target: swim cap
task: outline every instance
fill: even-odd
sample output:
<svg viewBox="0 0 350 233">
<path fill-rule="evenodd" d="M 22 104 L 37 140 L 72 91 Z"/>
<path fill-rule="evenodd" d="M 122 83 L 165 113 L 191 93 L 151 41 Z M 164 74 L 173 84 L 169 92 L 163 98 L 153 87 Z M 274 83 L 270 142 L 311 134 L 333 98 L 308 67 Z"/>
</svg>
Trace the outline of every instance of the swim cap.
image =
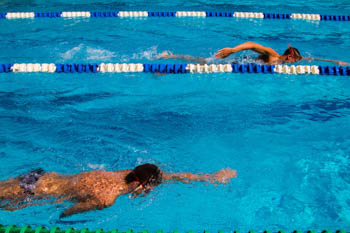
<svg viewBox="0 0 350 233">
<path fill-rule="evenodd" d="M 137 181 L 142 185 L 145 186 L 149 185 L 152 186 L 156 186 L 160 184 L 162 182 L 161 171 L 156 165 L 150 164 L 146 164 L 140 165 L 133 169 L 125 178 L 125 182 L 128 184 L 132 182 Z"/>
</svg>

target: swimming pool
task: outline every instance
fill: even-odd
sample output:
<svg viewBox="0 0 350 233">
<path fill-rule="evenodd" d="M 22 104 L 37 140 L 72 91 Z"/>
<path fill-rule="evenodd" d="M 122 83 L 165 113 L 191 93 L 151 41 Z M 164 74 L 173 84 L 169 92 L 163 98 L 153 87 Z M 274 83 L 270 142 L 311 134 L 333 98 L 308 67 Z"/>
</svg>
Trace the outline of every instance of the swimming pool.
<svg viewBox="0 0 350 233">
<path fill-rule="evenodd" d="M 250 230 L 333 230 L 350 228 L 349 170 L 350 140 L 350 83 L 347 77 L 240 74 L 186 74 L 159 76 L 151 74 L 11 74 L 0 76 L 0 178 L 4 179 L 21 174 L 35 167 L 41 167 L 48 171 L 71 173 L 97 169 L 115 170 L 133 167 L 144 162 L 154 162 L 167 171 L 213 172 L 226 167 L 237 169 L 239 177 L 226 186 L 207 186 L 202 183 L 162 185 L 147 197 L 129 200 L 127 196 L 120 197 L 112 207 L 78 215 L 59 221 L 58 216 L 69 204 L 33 207 L 14 212 L 0 211 L 0 219 L 3 224 L 26 224 L 64 227 L 118 229 L 181 231 L 223 230 L 229 232 L 237 229 L 243 232 Z M 0 63 L 44 62 L 63 63 L 150 63 L 169 62 L 154 60 L 155 55 L 164 50 L 197 56 L 210 57 L 220 48 L 231 46 L 250 40 L 272 47 L 282 54 L 289 44 L 298 48 L 303 55 L 309 54 L 316 57 L 350 61 L 350 22 L 317 22 L 220 18 L 130 18 L 44 19 L 0 20 Z M 42 1 L 5 1 L 0 4 L 0 12 L 17 11 L 112 10 L 203 10 L 222 11 L 293 12 L 348 15 L 350 7 L 348 1 L 318 2 L 287 1 L 261 2 L 253 0 L 241 2 L 223 1 L 198 1 L 190 3 L 185 1 L 92 1 L 82 1 L 49 3 Z M 246 52 L 232 56 L 243 62 L 250 62 L 245 56 L 254 57 L 253 53 Z"/>
</svg>

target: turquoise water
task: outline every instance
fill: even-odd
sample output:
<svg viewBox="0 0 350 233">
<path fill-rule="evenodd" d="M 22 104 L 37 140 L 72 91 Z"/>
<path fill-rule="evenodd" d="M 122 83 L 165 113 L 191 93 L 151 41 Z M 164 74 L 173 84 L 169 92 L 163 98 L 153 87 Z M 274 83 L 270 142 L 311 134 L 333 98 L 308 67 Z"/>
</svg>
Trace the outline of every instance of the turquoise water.
<svg viewBox="0 0 350 233">
<path fill-rule="evenodd" d="M 253 229 L 259 231 L 266 230 L 350 229 L 350 181 L 349 177 L 350 149 L 350 81 L 345 77 L 302 76 L 239 74 L 195 74 L 156 76 L 145 74 L 0 74 L 0 179 L 16 176 L 37 167 L 66 174 L 98 169 L 115 170 L 130 168 L 145 162 L 156 163 L 167 172 L 214 172 L 222 168 L 238 169 L 238 177 L 225 186 L 213 186 L 200 183 L 162 185 L 145 198 L 130 199 L 126 196 L 119 197 L 112 207 L 99 211 L 93 211 L 59 220 L 58 216 L 71 203 L 27 208 L 13 212 L 0 211 L 1 224 L 28 224 L 60 227 L 149 230 L 162 229 L 167 232 L 177 229 L 181 231 L 223 230 L 229 232 L 237 228 L 243 232 Z M 350 61 L 350 22 L 309 22 L 301 21 L 215 18 L 201 19 L 154 18 L 140 19 L 89 19 L 62 19 L 0 20 L 0 63 L 37 62 L 73 63 L 130 62 L 153 63 L 182 61 L 159 61 L 154 58 L 163 50 L 211 58 L 218 49 L 235 45 L 247 41 L 254 41 L 274 48 L 282 54 L 289 43 L 300 50 L 302 55 Z M 179 10 L 250 11 L 290 13 L 297 12 L 332 14 L 349 14 L 350 4 L 346 1 L 319 2 L 285 1 L 264 2 L 252 0 L 243 2 L 221 1 L 156 1 L 150 2 L 136 1 L 61 1 L 54 3 L 39 1 L 1 1 L 0 11 L 109 10 Z M 256 56 L 251 51 L 229 57 L 225 62 L 237 60 L 243 63 L 249 62 Z"/>
</svg>

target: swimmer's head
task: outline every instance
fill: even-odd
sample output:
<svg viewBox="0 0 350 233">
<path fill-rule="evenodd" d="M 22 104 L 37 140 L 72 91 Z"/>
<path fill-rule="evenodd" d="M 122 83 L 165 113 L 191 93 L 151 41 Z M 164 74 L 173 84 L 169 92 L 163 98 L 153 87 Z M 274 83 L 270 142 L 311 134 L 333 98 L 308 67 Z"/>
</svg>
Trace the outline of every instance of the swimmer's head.
<svg viewBox="0 0 350 233">
<path fill-rule="evenodd" d="M 287 46 L 289 46 L 287 50 L 286 50 L 282 56 L 283 57 L 285 62 L 288 63 L 297 62 L 295 61 L 300 61 L 302 59 L 302 55 L 301 57 L 300 53 L 297 48 L 292 47 L 289 45 Z"/>
<path fill-rule="evenodd" d="M 125 183 L 129 184 L 133 182 L 138 182 L 139 184 L 138 185 L 132 192 L 134 196 L 135 197 L 139 195 L 143 192 L 147 195 L 154 187 L 158 185 L 162 182 L 162 178 L 161 171 L 156 165 L 150 164 L 144 164 L 138 166 L 131 171 L 125 178 Z"/>
</svg>

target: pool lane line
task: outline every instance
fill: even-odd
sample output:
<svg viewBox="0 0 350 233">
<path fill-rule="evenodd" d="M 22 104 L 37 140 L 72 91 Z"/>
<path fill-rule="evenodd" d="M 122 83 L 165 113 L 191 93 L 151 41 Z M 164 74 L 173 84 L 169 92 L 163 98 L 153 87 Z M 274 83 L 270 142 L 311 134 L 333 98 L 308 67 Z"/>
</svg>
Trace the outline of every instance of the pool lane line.
<svg viewBox="0 0 350 233">
<path fill-rule="evenodd" d="M 302 74 L 325 75 L 346 76 L 350 76 L 350 66 L 339 66 L 295 65 L 271 65 L 249 64 L 178 64 L 153 64 L 131 63 L 121 63 L 81 64 L 41 63 L 15 63 L 13 64 L 0 64 L 0 73 L 83 73 L 164 73 L 171 73 L 175 74 L 188 73 L 249 73 L 278 74 L 286 74 L 293 75 Z"/>
<path fill-rule="evenodd" d="M 101 11 L 94 12 L 86 11 L 64 11 L 62 12 L 14 12 L 0 13 L 0 18 L 7 19 L 44 18 L 96 18 L 117 17 L 121 18 L 146 17 L 203 17 L 201 18 L 210 17 L 220 17 L 243 18 L 277 19 L 297 19 L 311 21 L 350 21 L 350 15 L 326 15 L 316 14 L 294 13 L 287 14 L 283 13 L 274 13 L 252 12 L 223 12 L 201 11 L 107 11 L 109 12 Z"/>
<path fill-rule="evenodd" d="M 16 233 L 20 232 L 21 233 L 152 233 L 146 230 L 139 231 L 135 231 L 131 229 L 124 231 L 120 231 L 117 229 L 113 229 L 108 231 L 101 228 L 95 230 L 87 229 L 89 228 L 76 229 L 69 227 L 62 229 L 56 226 L 49 228 L 43 226 L 33 227 L 26 225 L 22 227 L 19 227 L 15 225 L 0 225 L 0 233 Z M 289 233 L 325 233 L 347 233 L 343 230 L 337 230 L 333 231 L 327 230 L 318 231 L 310 230 L 301 231 L 295 230 Z M 220 230 L 218 231 L 212 231 L 212 233 L 224 233 L 224 231 Z M 266 230 L 257 232 L 268 233 L 273 233 L 270 231 Z M 154 232 L 157 233 L 163 233 L 162 229 Z M 177 230 L 169 232 L 172 233 L 181 233 Z M 284 231 L 276 231 L 276 233 L 287 233 Z M 207 233 L 211 233 L 209 231 L 205 230 L 201 232 Z M 240 231 L 234 230 L 233 233 L 240 233 Z M 196 233 L 193 231 L 187 231 L 186 233 Z M 251 230 L 247 233 L 254 233 L 256 232 Z"/>
</svg>

